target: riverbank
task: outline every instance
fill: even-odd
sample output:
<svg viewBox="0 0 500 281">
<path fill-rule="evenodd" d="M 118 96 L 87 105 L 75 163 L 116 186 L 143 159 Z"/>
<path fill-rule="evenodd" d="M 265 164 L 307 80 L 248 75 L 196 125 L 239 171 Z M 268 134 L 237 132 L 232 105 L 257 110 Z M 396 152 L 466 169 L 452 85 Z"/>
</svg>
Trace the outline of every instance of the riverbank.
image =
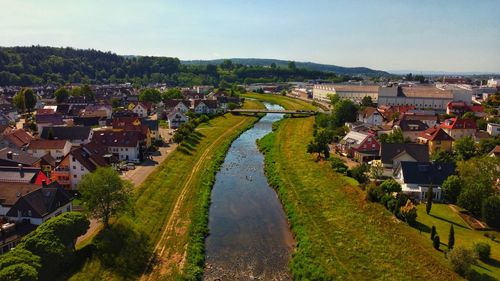
<svg viewBox="0 0 500 281">
<path fill-rule="evenodd" d="M 206 224 L 204 215 L 208 207 L 208 201 L 213 178 L 231 142 L 258 119 L 254 117 L 236 116 L 228 114 L 211 120 L 208 124 L 201 125 L 197 130 L 195 136 L 184 145 L 181 150 L 174 151 L 170 155 L 143 184 L 134 191 L 134 212 L 120 217 L 116 223 L 121 223 L 143 234 L 151 253 L 155 253 L 153 261 L 145 275 L 141 276 L 144 270 L 123 274 L 123 268 L 109 267 L 104 266 L 101 261 L 95 254 L 85 261 L 73 276 L 68 280 L 134 280 L 139 278 L 143 280 L 172 279 L 183 277 L 187 274 L 194 277 L 203 267 L 203 262 L 199 258 L 203 258 L 203 249 L 198 241 L 203 241 Z M 125 249 L 117 249 L 116 260 L 133 260 L 140 257 L 136 257 Z M 149 262 L 143 258 L 136 262 L 142 264 Z M 148 260 L 152 255 L 147 255 Z"/>
<path fill-rule="evenodd" d="M 460 279 L 451 270 L 445 260 L 437 256 L 441 254 L 434 250 L 427 236 L 420 235 L 406 225 L 392 219 L 391 215 L 381 206 L 365 202 L 364 193 L 359 188 L 354 180 L 333 172 L 329 164 L 324 162 L 315 162 L 315 158 L 305 152 L 307 144 L 312 138 L 314 118 L 289 118 L 282 121 L 275 132 L 265 137 L 258 143 L 265 154 L 265 168 L 269 182 L 277 191 L 285 209 L 293 232 L 297 241 L 297 248 L 289 265 L 294 280 L 331 280 L 335 279 L 362 280 L 380 279 L 399 280 L 425 279 L 430 280 L 447 280 Z M 298 106 L 285 97 L 281 103 L 281 97 L 277 96 L 262 95 L 263 100 L 271 99 L 275 102 L 284 106 Z"/>
</svg>

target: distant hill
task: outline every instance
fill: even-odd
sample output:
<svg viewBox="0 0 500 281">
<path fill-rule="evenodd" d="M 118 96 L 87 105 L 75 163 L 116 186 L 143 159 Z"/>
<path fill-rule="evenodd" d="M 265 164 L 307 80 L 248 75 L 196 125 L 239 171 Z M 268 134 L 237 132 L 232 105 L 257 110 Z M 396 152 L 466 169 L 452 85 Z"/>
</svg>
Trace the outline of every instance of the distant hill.
<svg viewBox="0 0 500 281">
<path fill-rule="evenodd" d="M 322 64 L 310 62 L 295 62 L 297 68 L 304 68 L 310 70 L 331 72 L 342 75 L 359 76 L 388 76 L 392 75 L 387 72 L 379 70 L 375 70 L 365 67 L 344 67 L 333 65 Z M 269 66 L 273 63 L 280 67 L 287 67 L 289 62 L 285 60 L 270 59 L 248 58 L 233 58 L 229 59 L 235 64 L 239 64 L 253 66 Z M 222 63 L 226 59 L 216 59 L 214 60 L 187 60 L 181 61 L 182 64 L 191 65 L 195 65 L 218 64 Z"/>
</svg>

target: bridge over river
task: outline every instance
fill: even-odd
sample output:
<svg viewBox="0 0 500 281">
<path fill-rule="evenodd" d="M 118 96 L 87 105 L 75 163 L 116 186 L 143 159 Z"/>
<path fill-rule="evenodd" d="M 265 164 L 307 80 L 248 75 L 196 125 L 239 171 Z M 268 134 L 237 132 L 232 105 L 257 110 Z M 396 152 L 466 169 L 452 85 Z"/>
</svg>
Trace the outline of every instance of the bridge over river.
<svg viewBox="0 0 500 281">
<path fill-rule="evenodd" d="M 316 113 L 318 112 L 311 110 L 289 110 L 269 109 L 233 109 L 235 110 L 230 110 L 228 111 L 234 114 L 240 114 L 249 113 L 254 114 L 265 113 L 263 114 L 270 113 L 288 114 L 295 115 L 304 115 L 309 116 L 318 114 Z"/>
</svg>

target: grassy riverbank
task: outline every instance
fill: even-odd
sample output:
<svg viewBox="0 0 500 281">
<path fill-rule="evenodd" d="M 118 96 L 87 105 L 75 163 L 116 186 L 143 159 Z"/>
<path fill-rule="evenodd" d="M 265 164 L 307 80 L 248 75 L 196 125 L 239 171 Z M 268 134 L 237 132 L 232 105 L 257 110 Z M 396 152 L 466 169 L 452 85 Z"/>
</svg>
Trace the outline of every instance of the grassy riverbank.
<svg viewBox="0 0 500 281">
<path fill-rule="evenodd" d="M 69 280 L 151 280 L 197 277 L 203 271 L 204 250 L 204 238 L 207 231 L 208 211 L 210 192 L 215 175 L 232 140 L 244 131 L 256 121 L 256 117 L 235 116 L 228 114 L 211 120 L 208 124 L 200 125 L 191 139 L 169 156 L 143 184 L 134 191 L 134 212 L 121 217 L 114 223 L 132 229 L 141 234 L 145 241 L 143 247 L 148 248 L 147 255 L 141 255 L 127 250 L 127 245 L 122 245 L 113 253 L 108 253 L 117 263 L 115 267 L 105 266 L 101 257 L 95 254 L 85 261 L 73 276 Z M 134 263 L 145 265 L 151 256 L 152 252 L 156 253 L 150 271 L 143 275 L 144 270 L 135 270 L 122 268 Z"/>
<path fill-rule="evenodd" d="M 270 185 L 275 187 L 283 204 L 297 242 L 297 247 L 290 264 L 291 272 L 295 280 L 369 280 L 374 279 L 397 280 L 413 280 L 417 279 L 438 280 L 458 279 L 438 252 L 433 249 L 427 235 L 422 235 L 395 219 L 380 205 L 367 203 L 364 198 L 364 193 L 359 188 L 354 180 L 333 172 L 328 163 L 315 163 L 315 158 L 306 153 L 307 142 L 311 141 L 314 117 L 307 118 L 290 118 L 283 120 L 277 130 L 262 139 L 259 144 L 265 155 L 266 171 Z M 291 106 L 307 106 L 278 96 L 266 97 L 286 107 Z"/>
</svg>

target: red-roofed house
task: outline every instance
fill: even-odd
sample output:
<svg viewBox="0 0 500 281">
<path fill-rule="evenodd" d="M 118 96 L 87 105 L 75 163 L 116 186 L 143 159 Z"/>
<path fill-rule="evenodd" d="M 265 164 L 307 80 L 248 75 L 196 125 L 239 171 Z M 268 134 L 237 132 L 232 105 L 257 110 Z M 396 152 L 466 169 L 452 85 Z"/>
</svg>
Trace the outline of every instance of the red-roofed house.
<svg viewBox="0 0 500 281">
<path fill-rule="evenodd" d="M 140 150 L 141 142 L 144 138 L 141 138 L 141 132 L 135 131 L 122 131 L 104 130 L 100 130 L 95 132 L 91 143 L 94 143 L 102 145 L 106 147 L 109 153 L 113 154 L 118 160 L 128 161 L 135 162 L 139 162 L 140 156 Z"/>
<path fill-rule="evenodd" d="M 476 122 L 472 119 L 450 118 L 441 123 L 440 126 L 445 132 L 455 140 L 467 136 L 473 136 L 477 129 Z"/>
<path fill-rule="evenodd" d="M 27 151 L 33 155 L 34 157 L 41 158 L 47 154 L 49 154 L 57 160 L 61 160 L 70 152 L 72 144 L 67 140 L 54 140 L 36 139 L 31 141 L 28 147 Z"/>
<path fill-rule="evenodd" d="M 12 129 L 14 130 L 9 130 L 4 133 L 1 140 L 0 145 L 2 147 L 7 147 L 21 149 L 27 147 L 27 145 L 35 138 L 28 133 L 23 129 Z"/>
<path fill-rule="evenodd" d="M 149 102 L 136 102 L 138 103 L 133 103 L 134 106 L 131 109 L 134 113 L 138 114 L 139 117 L 143 118 L 147 117 L 150 113 L 152 108 L 152 104 Z"/>
<path fill-rule="evenodd" d="M 428 144 L 429 148 L 429 153 L 434 154 L 437 150 L 452 151 L 452 144 L 454 140 L 452 137 L 447 134 L 444 130 L 439 127 L 432 127 L 420 133 L 417 139 L 417 143 L 424 144 Z"/>
</svg>

